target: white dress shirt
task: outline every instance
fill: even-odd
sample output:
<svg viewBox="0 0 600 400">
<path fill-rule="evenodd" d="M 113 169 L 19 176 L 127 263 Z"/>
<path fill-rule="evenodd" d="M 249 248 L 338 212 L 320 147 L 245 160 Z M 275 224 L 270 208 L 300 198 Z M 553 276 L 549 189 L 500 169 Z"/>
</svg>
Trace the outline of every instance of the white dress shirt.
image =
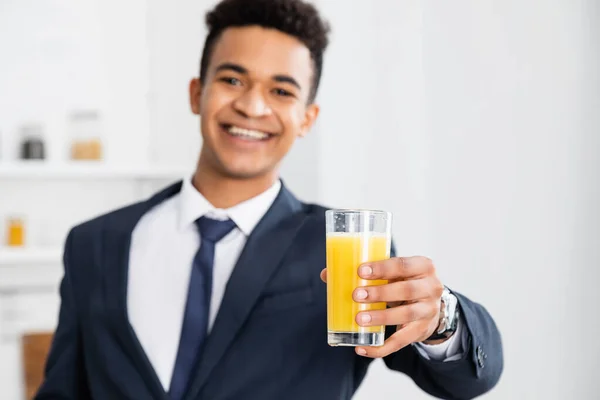
<svg viewBox="0 0 600 400">
<path fill-rule="evenodd" d="M 421 355 L 426 359 L 440 361 L 452 361 L 460 359 L 463 354 L 463 349 L 467 349 L 468 335 L 463 327 L 464 323 L 462 320 L 462 316 L 459 315 L 459 319 L 457 323 L 457 330 L 447 341 L 434 345 L 429 345 L 421 343 L 415 343 L 414 345 Z"/>
<path fill-rule="evenodd" d="M 230 276 L 249 235 L 273 203 L 281 188 L 279 180 L 271 187 L 259 195 L 226 210 L 214 208 L 193 186 L 190 178 L 185 178 L 180 192 L 152 209 L 143 216 L 133 231 L 130 252 L 127 295 L 128 317 L 137 337 L 166 391 L 169 387 L 177 353 L 186 304 L 190 275 L 194 257 L 200 245 L 200 237 L 194 221 L 203 216 L 219 219 L 231 219 L 237 226 L 216 244 L 208 330 L 212 328 Z M 459 345 L 452 346 L 457 335 L 438 346 L 418 345 L 418 349 L 425 357 L 435 359 L 446 359 L 462 351 Z"/>
</svg>

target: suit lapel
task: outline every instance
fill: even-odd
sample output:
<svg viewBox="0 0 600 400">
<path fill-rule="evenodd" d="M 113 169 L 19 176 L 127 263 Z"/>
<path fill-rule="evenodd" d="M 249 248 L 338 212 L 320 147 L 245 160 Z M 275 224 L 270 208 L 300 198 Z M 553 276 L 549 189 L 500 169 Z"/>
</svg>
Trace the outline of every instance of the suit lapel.
<svg viewBox="0 0 600 400">
<path fill-rule="evenodd" d="M 197 373 L 186 396 L 187 400 L 196 399 L 201 388 L 206 382 L 208 377 L 236 336 L 247 318 L 266 284 L 281 262 L 288 249 L 304 222 L 306 215 L 301 212 L 302 207 L 300 202 L 282 185 L 282 189 L 269 210 L 250 235 L 230 278 L 218 313 L 212 330 L 207 340 Z"/>
<path fill-rule="evenodd" d="M 127 297 L 129 258 L 132 231 L 143 215 L 156 205 L 179 192 L 182 182 L 178 182 L 158 193 L 145 202 L 131 207 L 128 212 L 120 213 L 113 219 L 108 219 L 106 227 L 103 232 L 103 248 L 104 260 L 103 264 L 105 271 L 103 285 L 103 294 L 108 306 L 110 314 L 116 316 L 113 326 L 114 333 L 124 349 L 128 351 L 134 365 L 144 381 L 148 383 L 155 399 L 168 399 L 167 395 L 162 386 L 129 321 L 127 305 Z"/>
</svg>

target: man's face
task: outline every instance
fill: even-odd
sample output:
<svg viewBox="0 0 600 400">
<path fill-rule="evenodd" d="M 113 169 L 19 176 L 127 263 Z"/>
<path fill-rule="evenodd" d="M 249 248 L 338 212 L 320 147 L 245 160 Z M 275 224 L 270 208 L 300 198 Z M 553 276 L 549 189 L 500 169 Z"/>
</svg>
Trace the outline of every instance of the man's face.
<svg viewBox="0 0 600 400">
<path fill-rule="evenodd" d="M 313 72 L 312 62 L 308 48 L 295 38 L 273 29 L 252 26 L 226 29 L 215 43 L 204 81 L 193 80 L 190 85 L 190 98 L 192 111 L 201 116 L 201 130 L 203 138 L 202 156 L 212 168 L 224 176 L 240 179 L 263 176 L 275 170 L 289 150 L 297 137 L 306 135 L 318 114 L 318 107 L 314 104 L 308 104 Z"/>
</svg>

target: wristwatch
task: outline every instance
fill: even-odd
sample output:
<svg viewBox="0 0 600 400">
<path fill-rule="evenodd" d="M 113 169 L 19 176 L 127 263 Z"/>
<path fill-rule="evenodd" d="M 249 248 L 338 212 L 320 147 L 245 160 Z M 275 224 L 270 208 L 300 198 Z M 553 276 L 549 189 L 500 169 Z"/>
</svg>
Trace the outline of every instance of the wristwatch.
<svg viewBox="0 0 600 400">
<path fill-rule="evenodd" d="M 437 331 L 432 334 L 426 341 L 445 339 L 450 337 L 457 329 L 460 312 L 459 310 L 458 301 L 455 295 L 445 286 L 441 298 L 441 305 L 440 320 Z"/>
</svg>

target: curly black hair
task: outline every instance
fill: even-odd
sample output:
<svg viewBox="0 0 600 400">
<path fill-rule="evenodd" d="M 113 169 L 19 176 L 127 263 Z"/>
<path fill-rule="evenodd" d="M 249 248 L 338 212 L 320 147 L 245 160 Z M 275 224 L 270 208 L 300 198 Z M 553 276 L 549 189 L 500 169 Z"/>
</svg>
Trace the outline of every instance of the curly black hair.
<svg viewBox="0 0 600 400">
<path fill-rule="evenodd" d="M 206 14 L 206 22 L 208 33 L 205 42 L 200 65 L 200 81 L 204 80 L 215 43 L 223 31 L 230 27 L 238 27 L 254 25 L 278 30 L 296 38 L 306 45 L 309 50 L 313 63 L 313 81 L 308 101 L 313 101 L 316 95 L 320 80 L 323 62 L 323 56 L 329 42 L 328 37 L 330 29 L 328 23 L 323 20 L 314 6 L 302 0 L 222 0 L 214 9 Z"/>
</svg>

